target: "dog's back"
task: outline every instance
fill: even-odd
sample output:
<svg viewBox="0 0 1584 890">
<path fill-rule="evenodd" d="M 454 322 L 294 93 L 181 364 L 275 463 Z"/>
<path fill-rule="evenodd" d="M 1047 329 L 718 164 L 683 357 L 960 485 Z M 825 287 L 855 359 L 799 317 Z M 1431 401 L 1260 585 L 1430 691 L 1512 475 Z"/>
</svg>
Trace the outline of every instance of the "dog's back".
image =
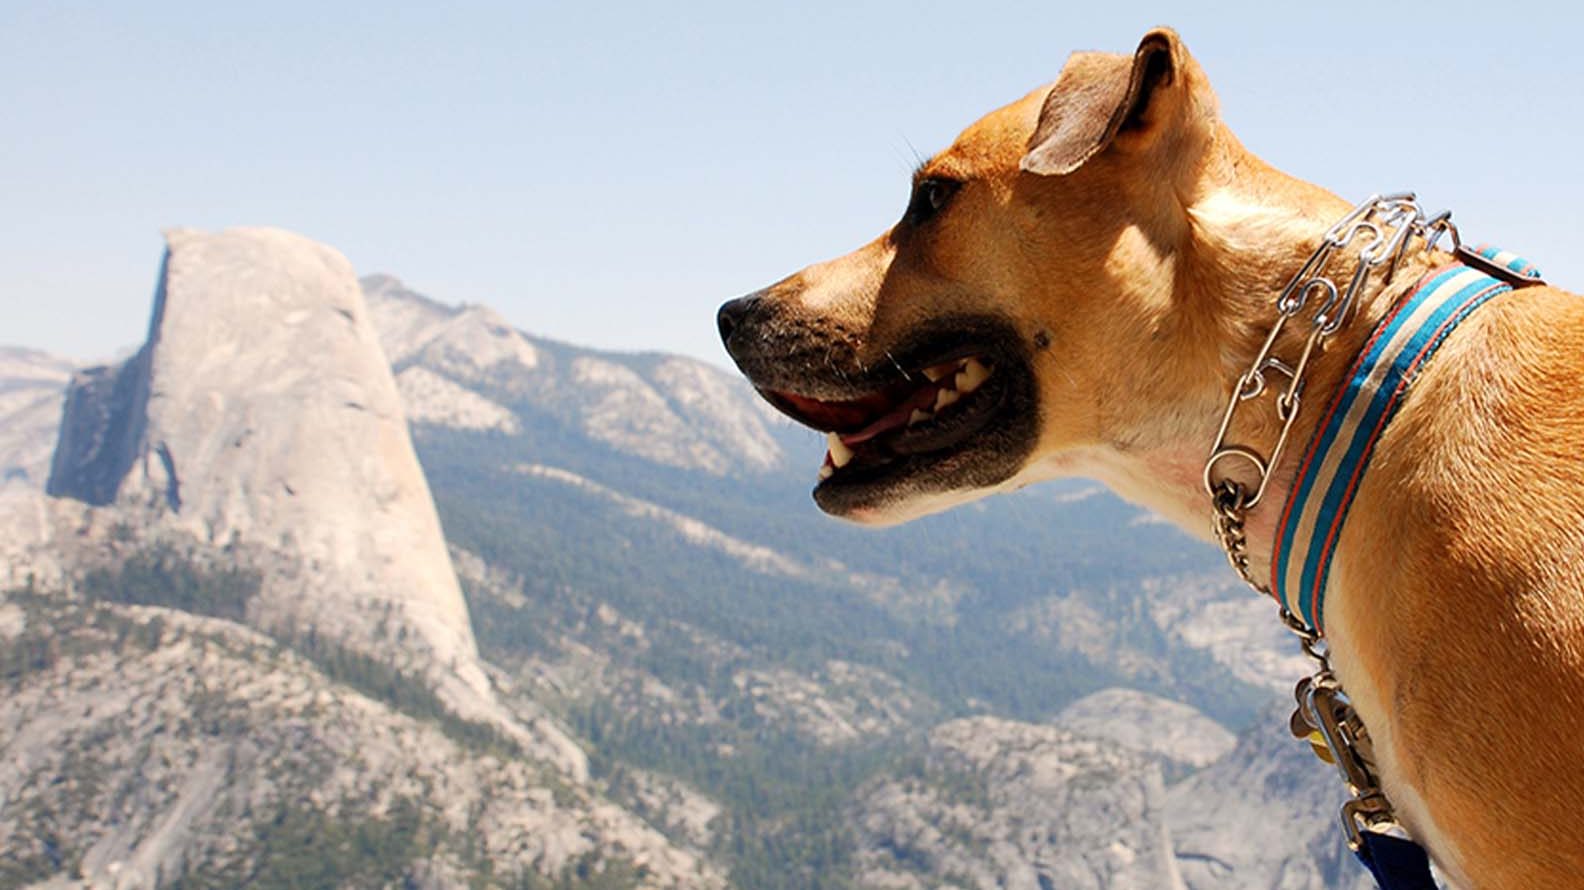
<svg viewBox="0 0 1584 890">
<path fill-rule="evenodd" d="M 1391 758 L 1387 794 L 1420 835 L 1478 887 L 1576 887 L 1584 873 L 1584 628 L 1584 298 L 1549 288 L 1528 288 L 1501 296 L 1464 323 L 1415 383 L 1412 394 L 1387 430 L 1360 490 L 1338 553 L 1333 597 L 1327 608 L 1331 634 L 1350 640 L 1337 658 L 1350 693 L 1367 712 L 1390 715 L 1369 724 L 1381 756 Z"/>
</svg>

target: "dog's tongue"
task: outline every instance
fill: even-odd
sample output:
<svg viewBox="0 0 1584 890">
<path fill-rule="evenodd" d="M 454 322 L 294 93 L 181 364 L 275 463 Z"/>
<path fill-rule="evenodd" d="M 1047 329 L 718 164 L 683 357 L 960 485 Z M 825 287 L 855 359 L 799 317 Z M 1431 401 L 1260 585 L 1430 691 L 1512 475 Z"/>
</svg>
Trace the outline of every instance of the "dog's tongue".
<svg viewBox="0 0 1584 890">
<path fill-rule="evenodd" d="M 838 434 L 843 442 L 853 445 L 870 440 L 888 431 L 906 426 L 916 410 L 931 410 L 941 385 L 927 384 L 909 391 L 906 385 L 897 386 L 856 400 L 829 402 L 782 392 L 771 392 L 772 402 L 778 402 L 801 422 L 816 429 Z"/>
<path fill-rule="evenodd" d="M 887 413 L 855 432 L 839 435 L 845 445 L 853 445 L 870 440 L 888 431 L 907 426 L 915 410 L 928 410 L 933 407 L 939 386 L 931 385 L 922 388 L 894 407 Z"/>
<path fill-rule="evenodd" d="M 799 421 L 820 431 L 846 434 L 861 434 L 876 424 L 885 421 L 897 410 L 900 403 L 913 401 L 910 383 L 901 383 L 855 400 L 839 401 L 825 401 L 778 391 L 767 391 L 765 394 L 773 404 L 777 404 Z M 908 412 L 904 411 L 902 416 L 905 424 Z"/>
<path fill-rule="evenodd" d="M 783 392 L 772 392 L 772 401 L 781 401 L 802 423 L 821 431 L 851 430 L 862 426 L 877 413 L 885 410 L 889 404 L 883 394 L 876 394 L 857 400 L 837 402 L 827 402 Z"/>
</svg>

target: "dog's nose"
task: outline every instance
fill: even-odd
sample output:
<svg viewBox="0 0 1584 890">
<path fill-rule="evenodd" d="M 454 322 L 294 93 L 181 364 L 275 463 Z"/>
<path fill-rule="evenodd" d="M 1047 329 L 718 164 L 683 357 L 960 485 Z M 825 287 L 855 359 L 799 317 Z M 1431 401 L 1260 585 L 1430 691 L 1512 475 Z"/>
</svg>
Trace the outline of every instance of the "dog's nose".
<svg viewBox="0 0 1584 890">
<path fill-rule="evenodd" d="M 732 300 L 721 306 L 717 314 L 717 325 L 723 343 L 730 353 L 732 334 L 740 328 L 741 324 L 759 302 L 757 294 L 744 297 Z"/>
</svg>

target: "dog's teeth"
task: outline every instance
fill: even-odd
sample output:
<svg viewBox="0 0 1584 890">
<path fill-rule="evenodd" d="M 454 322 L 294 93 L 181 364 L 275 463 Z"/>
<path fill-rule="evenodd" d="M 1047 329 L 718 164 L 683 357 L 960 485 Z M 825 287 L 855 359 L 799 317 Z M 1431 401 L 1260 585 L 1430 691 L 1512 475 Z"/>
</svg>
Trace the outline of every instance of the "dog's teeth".
<svg viewBox="0 0 1584 890">
<path fill-rule="evenodd" d="M 948 369 L 941 365 L 926 367 L 922 373 L 931 382 L 936 382 L 940 380 L 948 374 Z"/>
<path fill-rule="evenodd" d="M 823 463 L 819 469 L 818 474 L 818 480 L 823 481 L 828 479 L 835 473 L 835 468 L 829 463 Z"/>
<path fill-rule="evenodd" d="M 914 409 L 909 418 L 908 425 L 911 426 L 933 419 L 933 414 L 921 409 Z"/>
<path fill-rule="evenodd" d="M 843 442 L 838 434 L 833 432 L 828 434 L 827 442 L 832 465 L 838 469 L 846 465 L 853 458 L 853 451 Z"/>
<path fill-rule="evenodd" d="M 960 395 L 956 390 L 943 388 L 937 392 L 933 408 L 933 412 L 938 412 L 947 406 L 952 404 L 959 400 Z"/>
<path fill-rule="evenodd" d="M 981 385 L 990 375 L 989 369 L 976 359 L 970 359 L 964 363 L 963 368 L 955 377 L 955 388 L 962 394 L 971 393 Z"/>
</svg>

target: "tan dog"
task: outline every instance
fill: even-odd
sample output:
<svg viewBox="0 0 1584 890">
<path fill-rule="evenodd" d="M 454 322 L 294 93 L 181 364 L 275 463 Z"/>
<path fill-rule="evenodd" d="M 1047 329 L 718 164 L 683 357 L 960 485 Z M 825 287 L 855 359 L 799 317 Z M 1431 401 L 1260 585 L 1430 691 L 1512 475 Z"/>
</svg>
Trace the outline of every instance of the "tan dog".
<svg viewBox="0 0 1584 890">
<path fill-rule="evenodd" d="M 890 524 L 1054 476 L 1087 475 L 1202 535 L 1211 513 L 1200 475 L 1230 390 L 1275 320 L 1274 298 L 1349 205 L 1331 193 L 1283 175 L 1246 151 L 1220 120 L 1210 84 L 1172 31 L 1148 33 L 1134 56 L 1075 53 L 1055 83 L 981 119 L 918 171 L 905 217 L 874 242 L 722 307 L 718 322 L 730 354 L 765 396 L 796 419 L 835 434 L 814 498 L 827 512 L 863 523 Z M 1584 300 L 1541 286 L 1499 296 L 1458 328 L 1420 378 L 1379 445 L 1337 549 L 1324 618 L 1338 673 L 1374 738 L 1384 787 L 1403 821 L 1453 879 L 1474 888 L 1558 888 L 1584 885 L 1584 404 Z M 1309 392 L 1332 393 L 1378 319 L 1424 271 L 1448 257 L 1421 255 L 1362 303 L 1357 318 L 1328 343 L 1309 376 Z M 1254 575 L 1266 575 L 1276 517 L 1296 459 L 1291 449 L 1272 479 L 1276 494 L 1249 515 Z M 1275 420 L 1239 418 L 1238 438 L 1271 442 Z M 1294 439 L 1307 440 L 1316 418 L 1300 414 Z"/>
</svg>

